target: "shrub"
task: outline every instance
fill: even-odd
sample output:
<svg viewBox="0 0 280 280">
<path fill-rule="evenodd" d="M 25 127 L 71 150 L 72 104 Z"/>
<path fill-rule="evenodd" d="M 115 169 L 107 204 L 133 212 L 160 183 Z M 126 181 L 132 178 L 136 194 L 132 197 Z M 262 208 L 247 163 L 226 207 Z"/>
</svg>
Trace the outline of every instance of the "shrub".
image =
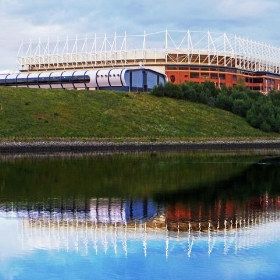
<svg viewBox="0 0 280 280">
<path fill-rule="evenodd" d="M 183 99 L 199 103 L 207 104 L 209 106 L 215 106 L 221 109 L 228 111 L 245 118 L 250 125 L 256 128 L 259 128 L 264 131 L 271 131 L 280 132 L 280 92 L 271 91 L 267 96 L 259 92 L 252 91 L 246 87 L 245 88 L 244 82 L 240 81 L 238 85 L 233 88 L 223 85 L 221 89 L 216 88 L 215 83 L 208 81 L 206 83 L 200 84 L 192 82 L 187 82 L 179 85 L 168 82 L 164 85 L 160 85 L 152 89 L 152 94 L 158 96 L 165 96 L 178 99 Z"/>
</svg>

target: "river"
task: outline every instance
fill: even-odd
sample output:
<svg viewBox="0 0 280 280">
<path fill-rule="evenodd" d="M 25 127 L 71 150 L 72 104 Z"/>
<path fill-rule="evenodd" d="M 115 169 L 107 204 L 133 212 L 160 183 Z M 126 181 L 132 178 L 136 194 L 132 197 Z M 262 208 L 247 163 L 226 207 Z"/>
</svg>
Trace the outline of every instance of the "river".
<svg viewBox="0 0 280 280">
<path fill-rule="evenodd" d="M 280 270 L 280 163 L 278 150 L 249 152 L 217 152 L 184 152 L 148 153 L 36 155 L 8 155 L 0 157 L 0 262 L 0 279 L 218 279 L 278 279 Z"/>
</svg>

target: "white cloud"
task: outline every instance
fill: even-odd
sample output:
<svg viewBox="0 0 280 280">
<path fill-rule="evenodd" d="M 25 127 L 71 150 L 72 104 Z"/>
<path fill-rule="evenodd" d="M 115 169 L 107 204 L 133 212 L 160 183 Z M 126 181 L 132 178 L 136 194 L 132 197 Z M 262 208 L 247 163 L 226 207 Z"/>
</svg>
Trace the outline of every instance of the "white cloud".
<svg viewBox="0 0 280 280">
<path fill-rule="evenodd" d="M 221 15 L 224 15 L 225 18 L 234 18 L 255 19 L 262 20 L 262 16 L 263 17 L 267 18 L 268 14 L 273 12 L 277 7 L 279 10 L 279 3 L 275 1 L 251 0 L 222 0 L 218 6 L 218 10 Z"/>
<path fill-rule="evenodd" d="M 187 1 L 175 0 L 171 1 L 159 0 L 152 1 L 148 0 L 137 1 L 127 0 L 118 1 L 112 0 L 59 0 L 50 0 L 46 1 L 30 0 L 26 1 L 18 0 L 0 0 L 1 9 L 0 16 L 1 35 L 0 42 L 0 69 L 16 68 L 16 56 L 21 40 L 25 40 L 51 37 L 55 38 L 58 36 L 62 37 L 97 33 L 102 34 L 112 34 L 116 31 L 123 34 L 126 30 L 128 34 L 142 34 L 145 29 L 148 33 L 167 29 L 186 30 L 208 30 L 229 33 L 251 38 L 255 40 L 268 42 L 280 46 L 280 36 L 275 26 L 279 26 L 280 20 L 278 16 L 280 9 L 280 0 L 205 0 Z"/>
</svg>

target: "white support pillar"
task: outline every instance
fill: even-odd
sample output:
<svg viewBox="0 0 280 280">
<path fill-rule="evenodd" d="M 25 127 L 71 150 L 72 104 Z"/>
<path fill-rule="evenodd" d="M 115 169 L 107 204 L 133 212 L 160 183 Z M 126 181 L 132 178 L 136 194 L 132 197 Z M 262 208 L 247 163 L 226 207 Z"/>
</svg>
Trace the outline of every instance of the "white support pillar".
<svg viewBox="0 0 280 280">
<path fill-rule="evenodd" d="M 168 54 L 168 31 L 166 28 L 165 33 L 165 62 L 167 62 Z"/>
<path fill-rule="evenodd" d="M 94 47 L 95 61 L 95 67 L 97 63 L 97 44 L 96 46 L 97 42 L 97 39 L 96 34 L 95 32 L 94 43 Z"/>
<path fill-rule="evenodd" d="M 143 38 L 142 53 L 142 57 L 143 63 L 145 58 L 146 43 L 146 31 L 144 30 Z"/>
</svg>

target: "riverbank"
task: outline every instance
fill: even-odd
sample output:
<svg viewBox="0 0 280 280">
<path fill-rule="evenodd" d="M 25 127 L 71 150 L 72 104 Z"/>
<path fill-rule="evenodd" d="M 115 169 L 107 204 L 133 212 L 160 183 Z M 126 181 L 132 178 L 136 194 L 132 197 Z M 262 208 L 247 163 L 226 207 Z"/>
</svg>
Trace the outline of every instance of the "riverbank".
<svg viewBox="0 0 280 280">
<path fill-rule="evenodd" d="M 196 141 L 183 141 L 175 142 L 171 141 L 161 142 L 125 142 L 117 143 L 113 142 L 83 141 L 34 141 L 30 142 L 16 141 L 4 141 L 0 142 L 0 154 L 33 153 L 66 153 L 73 152 L 71 153 L 92 152 L 109 153 L 132 152 L 150 152 L 152 153 L 168 151 L 183 151 L 206 150 L 223 151 L 236 150 L 234 151 L 243 150 L 274 149 L 280 149 L 280 139 L 274 140 L 263 140 L 241 141 L 202 141 L 204 142 Z"/>
</svg>

